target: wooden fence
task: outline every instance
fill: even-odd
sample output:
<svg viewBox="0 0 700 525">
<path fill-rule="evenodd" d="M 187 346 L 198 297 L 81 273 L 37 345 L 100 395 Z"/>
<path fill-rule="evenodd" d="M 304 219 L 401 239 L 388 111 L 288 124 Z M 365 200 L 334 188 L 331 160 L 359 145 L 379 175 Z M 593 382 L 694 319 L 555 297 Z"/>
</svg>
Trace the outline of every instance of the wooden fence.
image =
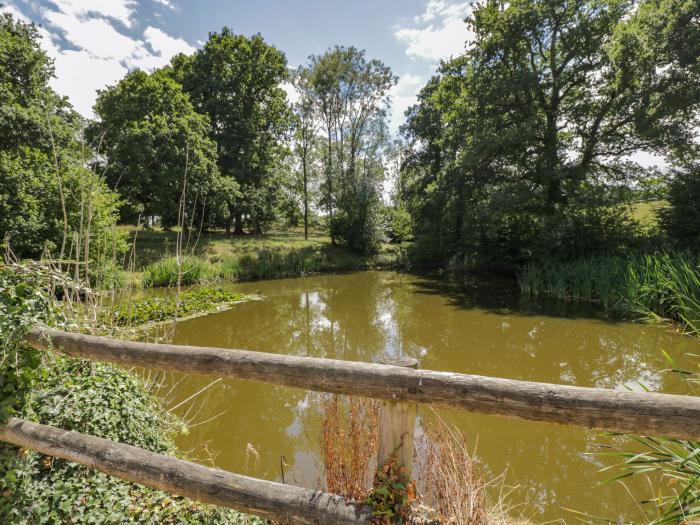
<svg viewBox="0 0 700 525">
<path fill-rule="evenodd" d="M 248 380 L 318 391 L 370 397 L 385 400 L 380 427 L 379 460 L 392 450 L 399 452 L 400 460 L 410 471 L 412 456 L 412 433 L 415 417 L 414 404 L 454 407 L 470 411 L 618 432 L 664 436 L 692 440 L 700 440 L 700 397 L 619 391 L 561 385 L 416 369 L 414 360 L 388 364 L 376 364 L 226 349 L 131 342 L 46 329 L 32 331 L 26 338 L 36 348 L 48 349 L 79 358 L 124 365 Z M 87 465 L 118 477 L 192 498 L 271 518 L 284 523 L 364 523 L 371 517 L 371 510 L 363 506 L 347 505 L 338 496 L 245 477 L 209 468 L 102 439 L 13 419 L 0 428 L 0 440 Z"/>
</svg>

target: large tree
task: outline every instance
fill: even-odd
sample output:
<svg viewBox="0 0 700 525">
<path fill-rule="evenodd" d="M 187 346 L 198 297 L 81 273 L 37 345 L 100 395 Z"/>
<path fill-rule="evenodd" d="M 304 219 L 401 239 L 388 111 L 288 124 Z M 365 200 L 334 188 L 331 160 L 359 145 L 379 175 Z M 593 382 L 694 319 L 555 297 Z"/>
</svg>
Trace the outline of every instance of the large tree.
<svg viewBox="0 0 700 525">
<path fill-rule="evenodd" d="M 205 45 L 190 58 L 178 57 L 173 63 L 174 74 L 182 83 L 198 111 L 209 116 L 211 124 L 210 135 L 218 147 L 218 164 L 222 177 L 234 179 L 240 187 L 240 193 L 224 196 L 228 210 L 225 225 L 228 232 L 233 224 L 236 233 L 243 233 L 244 217 L 248 217 L 254 232 L 259 232 L 264 224 L 270 221 L 270 211 L 278 195 L 279 185 L 272 180 L 285 153 L 284 140 L 290 129 L 292 116 L 282 85 L 289 75 L 284 54 L 269 44 L 258 34 L 249 38 L 235 34 L 227 27 L 219 33 L 211 33 Z"/>
<path fill-rule="evenodd" d="M 54 74 L 53 64 L 40 46 L 40 37 L 36 26 L 15 19 L 9 14 L 0 14 L 0 240 L 5 249 L 20 257 L 38 257 L 46 250 L 61 259 L 70 254 L 76 259 L 87 259 L 82 268 L 87 268 L 87 260 L 108 249 L 111 255 L 116 239 L 114 226 L 117 199 L 100 178 L 84 167 L 92 155 L 81 141 L 83 122 L 67 101 L 52 90 L 48 83 Z"/>
<path fill-rule="evenodd" d="M 697 129 L 699 92 L 697 2 L 680 0 L 630 2 L 618 0 L 488 0 L 476 5 L 467 21 L 474 35 L 464 55 L 443 65 L 438 76 L 425 87 L 415 108 L 410 111 L 407 131 L 415 146 L 407 166 L 405 188 L 414 201 L 423 238 L 439 242 L 434 252 L 441 257 L 481 255 L 490 251 L 496 260 L 521 260 L 536 254 L 578 255 L 573 252 L 605 249 L 618 242 L 625 223 L 614 204 L 615 185 L 626 184 L 644 172 L 628 156 L 642 149 L 664 155 L 693 147 L 691 138 Z"/>
<path fill-rule="evenodd" d="M 159 71 L 150 74 L 137 70 L 128 74 L 115 85 L 100 91 L 94 109 L 99 119 L 88 128 L 88 136 L 94 145 L 107 159 L 106 173 L 109 184 L 123 196 L 126 202 L 122 219 L 133 220 L 140 214 L 147 216 L 160 216 L 165 228 L 177 224 L 180 196 L 184 188 L 189 206 L 185 207 L 191 216 L 194 212 L 195 200 L 200 204 L 206 204 L 205 197 L 212 189 L 217 170 L 215 144 L 209 138 L 209 122 L 206 116 L 197 113 L 179 84 L 169 76 Z"/>
<path fill-rule="evenodd" d="M 321 55 L 312 56 L 308 68 L 310 94 L 314 101 L 325 143 L 324 162 L 325 179 L 323 200 L 331 223 L 331 236 L 334 242 L 339 241 L 359 251 L 371 251 L 376 249 L 381 238 L 377 219 L 383 173 L 383 148 L 388 144 L 385 126 L 386 110 L 389 105 L 389 92 L 396 82 L 396 78 L 388 67 L 379 60 L 368 60 L 362 50 L 337 46 Z"/>
</svg>

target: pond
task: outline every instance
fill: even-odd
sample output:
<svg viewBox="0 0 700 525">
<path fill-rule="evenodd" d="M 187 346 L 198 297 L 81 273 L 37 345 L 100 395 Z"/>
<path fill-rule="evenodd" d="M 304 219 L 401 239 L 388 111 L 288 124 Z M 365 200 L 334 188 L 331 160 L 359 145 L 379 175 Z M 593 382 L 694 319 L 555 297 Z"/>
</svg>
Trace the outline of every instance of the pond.
<svg viewBox="0 0 700 525">
<path fill-rule="evenodd" d="M 173 343 L 221 347 L 372 362 L 384 354 L 418 357 L 421 368 L 563 384 L 619 389 L 633 388 L 685 394 L 687 386 L 674 374 L 661 372 L 667 367 L 662 350 L 684 363 L 688 354 L 700 354 L 700 343 L 662 326 L 609 321 L 596 309 L 545 301 L 531 302 L 521 299 L 514 283 L 483 282 L 452 286 L 432 278 L 392 272 L 367 272 L 240 284 L 234 290 L 261 294 L 263 299 L 237 305 L 231 310 L 181 322 L 174 328 Z M 317 456 L 320 428 L 316 393 L 242 381 L 222 380 L 212 384 L 213 378 L 197 376 L 168 376 L 167 402 L 179 413 L 191 421 L 191 430 L 178 443 L 193 458 L 231 471 L 279 481 L 283 459 L 286 482 L 315 487 L 319 478 Z M 642 480 L 630 482 L 626 488 L 619 484 L 600 484 L 609 475 L 598 471 L 608 463 L 595 454 L 613 438 L 582 429 L 444 409 L 445 417 L 459 427 L 474 446 L 486 479 L 507 471 L 507 485 L 516 487 L 510 495 L 512 504 L 525 503 L 521 510 L 534 521 L 561 519 L 575 521 L 567 508 L 612 519 L 639 517 L 637 506 L 627 490 L 639 498 L 650 495 Z"/>
</svg>

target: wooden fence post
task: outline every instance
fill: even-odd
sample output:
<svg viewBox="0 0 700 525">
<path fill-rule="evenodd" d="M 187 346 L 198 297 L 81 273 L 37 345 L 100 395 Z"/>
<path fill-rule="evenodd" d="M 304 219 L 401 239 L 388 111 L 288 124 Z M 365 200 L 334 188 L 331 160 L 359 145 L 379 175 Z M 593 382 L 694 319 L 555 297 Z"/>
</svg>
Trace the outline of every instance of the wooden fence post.
<svg viewBox="0 0 700 525">
<path fill-rule="evenodd" d="M 408 482 L 412 475 L 414 448 L 413 440 L 417 409 L 416 402 L 399 402 L 387 400 L 383 400 L 379 408 L 378 425 L 378 441 L 377 464 L 378 468 L 384 466 L 390 459 L 392 455 L 396 457 L 396 466 L 399 471 L 404 482 Z M 416 369 L 418 365 L 418 360 L 410 357 L 386 357 L 381 359 L 382 364 L 411 368 Z"/>
</svg>

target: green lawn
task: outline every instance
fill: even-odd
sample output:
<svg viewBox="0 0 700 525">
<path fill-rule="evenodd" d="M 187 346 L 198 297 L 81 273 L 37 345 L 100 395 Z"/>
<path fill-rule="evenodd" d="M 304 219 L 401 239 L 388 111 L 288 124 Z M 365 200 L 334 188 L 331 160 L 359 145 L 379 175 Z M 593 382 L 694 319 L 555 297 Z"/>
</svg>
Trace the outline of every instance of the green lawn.
<svg viewBox="0 0 700 525">
<path fill-rule="evenodd" d="M 639 202 L 631 204 L 631 217 L 646 227 L 653 227 L 657 225 L 657 219 L 656 212 L 667 205 L 667 202 L 663 200 L 659 200 L 655 201 Z"/>
<path fill-rule="evenodd" d="M 218 260 L 227 256 L 238 256 L 255 255 L 265 250 L 292 251 L 307 248 L 322 248 L 330 245 L 330 239 L 326 233 L 316 230 L 310 231 L 308 240 L 304 238 L 302 229 L 289 229 L 285 230 L 273 230 L 263 235 L 226 236 L 225 232 L 211 232 L 198 236 L 194 233 L 188 238 L 183 238 L 183 251 L 187 254 L 203 257 L 209 260 Z M 128 230 L 131 244 L 136 236 L 135 249 L 135 267 L 139 269 L 164 257 L 174 255 L 177 235 L 176 231 L 150 230 L 142 230 L 137 232 L 134 226 L 123 226 Z"/>
</svg>

